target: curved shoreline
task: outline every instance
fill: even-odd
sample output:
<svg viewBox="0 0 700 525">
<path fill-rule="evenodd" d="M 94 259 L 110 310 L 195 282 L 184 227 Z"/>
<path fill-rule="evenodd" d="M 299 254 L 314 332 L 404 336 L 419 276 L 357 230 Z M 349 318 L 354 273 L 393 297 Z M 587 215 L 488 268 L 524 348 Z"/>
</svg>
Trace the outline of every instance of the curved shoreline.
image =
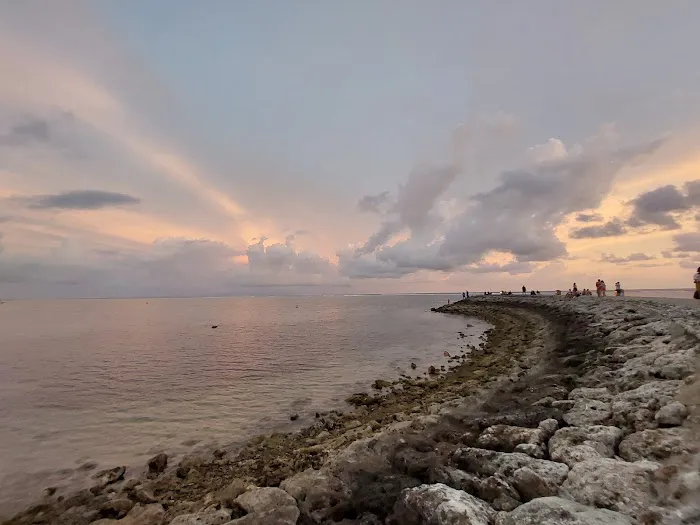
<svg viewBox="0 0 700 525">
<path fill-rule="evenodd" d="M 583 445 L 570 443 L 554 453 L 551 447 L 557 436 L 583 429 L 589 434 L 592 425 L 618 429 L 625 439 L 658 427 L 659 399 L 672 400 L 694 371 L 700 318 L 686 308 L 632 301 L 565 301 L 559 297 L 473 298 L 440 308 L 439 312 L 480 317 L 495 325 L 486 342 L 444 374 L 419 381 L 406 378 L 391 386 L 391 393 L 356 396 L 356 411 L 321 415 L 313 425 L 292 434 L 274 434 L 253 440 L 234 453 L 219 451 L 206 458 L 191 456 L 161 472 L 163 457 L 150 477 L 124 481 L 106 473 L 94 489 L 60 499 L 53 494 L 6 523 L 89 523 L 102 518 L 127 525 L 168 523 L 173 517 L 200 512 L 244 520 L 236 523 L 297 523 L 325 523 L 347 519 L 346 523 L 427 523 L 441 503 L 451 502 L 452 508 L 478 509 L 486 523 L 516 523 L 517 512 L 532 511 L 534 497 L 563 495 L 590 508 L 607 506 L 623 519 L 648 517 L 639 507 L 610 500 L 611 495 L 586 493 L 580 466 L 587 461 L 622 461 L 619 440 L 612 448 L 614 460 L 599 454 L 605 447 L 595 440 L 585 445 L 599 455 L 577 463 L 567 451 Z M 616 413 L 614 400 L 647 384 L 663 383 L 663 392 L 624 412 Z M 255 505 L 246 500 L 265 491 L 251 486 L 280 486 L 296 499 L 284 499 L 277 488 L 275 503 Z M 687 457 L 696 445 L 675 434 L 694 424 L 694 413 L 674 426 L 665 424 Z M 681 498 L 662 500 L 634 488 L 655 503 L 648 512 L 666 518 L 666 509 L 684 506 Z M 660 468 L 647 465 L 647 470 L 632 473 L 642 487 L 653 484 Z M 514 480 L 512 470 L 499 471 L 498 463 L 519 460 L 517 471 L 529 481 Z M 544 467 L 539 462 L 566 475 L 555 483 L 536 469 Z M 552 461 L 563 454 L 571 463 Z M 678 473 L 666 477 L 678 485 Z M 591 414 L 590 406 L 597 406 L 601 413 Z M 559 495 L 559 484 L 569 490 Z M 539 487 L 533 494 L 527 486 Z"/>
</svg>

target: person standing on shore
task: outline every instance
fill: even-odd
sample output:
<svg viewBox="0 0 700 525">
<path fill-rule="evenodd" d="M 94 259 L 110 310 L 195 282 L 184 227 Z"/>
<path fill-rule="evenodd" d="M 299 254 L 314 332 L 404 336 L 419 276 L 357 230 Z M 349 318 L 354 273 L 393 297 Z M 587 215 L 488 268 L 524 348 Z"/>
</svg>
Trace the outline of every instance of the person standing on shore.
<svg viewBox="0 0 700 525">
<path fill-rule="evenodd" d="M 599 298 L 601 294 L 601 281 L 599 278 L 596 282 L 596 293 Z"/>
<path fill-rule="evenodd" d="M 523 284 L 522 289 L 522 293 L 525 294 L 526 292 L 526 288 Z"/>
<path fill-rule="evenodd" d="M 696 273 L 694 276 L 695 291 L 694 296 L 695 299 L 700 299 L 700 268 L 699 266 Z"/>
<path fill-rule="evenodd" d="M 600 283 L 600 288 L 601 296 L 605 297 L 606 295 L 606 285 L 604 280 L 601 280 Z"/>
</svg>

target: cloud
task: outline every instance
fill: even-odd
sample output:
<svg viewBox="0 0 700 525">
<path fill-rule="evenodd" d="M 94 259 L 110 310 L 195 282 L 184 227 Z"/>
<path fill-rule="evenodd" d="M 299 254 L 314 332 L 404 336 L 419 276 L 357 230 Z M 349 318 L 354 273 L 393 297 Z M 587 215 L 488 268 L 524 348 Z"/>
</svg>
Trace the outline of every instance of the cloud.
<svg viewBox="0 0 700 525">
<path fill-rule="evenodd" d="M 380 227 L 356 252 L 358 256 L 370 254 L 391 240 L 393 236 L 405 230 L 409 230 L 413 234 L 420 234 L 427 228 L 436 226 L 442 222 L 440 216 L 432 211 L 439 198 L 454 181 L 459 171 L 456 166 L 445 166 L 440 168 L 432 168 L 414 169 L 409 175 L 407 182 L 399 187 L 395 202 L 385 214 L 384 219 Z M 388 196 L 382 200 L 389 200 Z"/>
<path fill-rule="evenodd" d="M 618 236 L 625 234 L 627 230 L 619 219 L 615 219 L 598 226 L 588 226 L 573 230 L 570 234 L 571 238 L 579 239 L 594 238 L 598 238 Z"/>
<path fill-rule="evenodd" d="M 635 252 L 626 257 L 617 257 L 612 254 L 601 254 L 600 262 L 604 262 L 618 264 L 624 264 L 630 262 L 637 262 L 654 260 L 655 258 L 640 252 Z"/>
<path fill-rule="evenodd" d="M 280 289 L 277 293 L 308 293 L 311 289 L 323 286 L 325 291 L 344 288 L 347 284 L 337 273 L 335 266 L 317 254 L 296 250 L 293 246 L 277 244 L 265 246 L 264 239 L 242 251 L 224 243 L 203 239 L 165 238 L 135 250 L 111 249 L 84 249 L 69 242 L 59 247 L 51 253 L 52 257 L 0 254 L 0 295 L 8 297 L 118 297 L 141 296 L 220 296 L 242 294 L 256 294 L 260 290 Z M 240 262 L 241 256 L 247 256 L 247 262 Z"/>
<path fill-rule="evenodd" d="M 603 220 L 603 216 L 597 213 L 579 213 L 576 217 L 576 221 L 585 223 L 592 222 L 597 222 Z"/>
<path fill-rule="evenodd" d="M 29 207 L 35 209 L 85 210 L 95 210 L 110 207 L 137 204 L 141 202 L 137 197 L 121 193 L 93 190 L 76 190 L 55 194 L 31 197 L 28 199 L 31 203 Z"/>
<path fill-rule="evenodd" d="M 501 265 L 494 263 L 484 263 L 465 268 L 465 270 L 470 273 L 508 273 L 512 275 L 517 275 L 521 274 L 532 273 L 534 269 L 534 265 L 531 263 L 514 261 Z"/>
<path fill-rule="evenodd" d="M 674 245 L 673 252 L 700 253 L 700 232 L 696 231 L 697 232 L 690 232 L 677 234 L 673 236 L 673 241 Z"/>
<path fill-rule="evenodd" d="M 614 149 L 609 143 L 609 133 L 570 148 L 555 138 L 528 151 L 529 160 L 523 168 L 502 173 L 495 188 L 471 196 L 466 203 L 465 210 L 449 220 L 435 213 L 439 199 L 457 175 L 454 169 L 413 173 L 399 194 L 392 213 L 388 214 L 377 231 L 353 255 L 346 252 L 339 254 L 339 267 L 342 275 L 367 277 L 388 275 L 395 277 L 423 270 L 453 271 L 483 268 L 492 271 L 526 271 L 530 269 L 527 263 L 556 260 L 567 255 L 566 245 L 555 235 L 555 229 L 569 214 L 597 208 L 609 191 L 615 176 L 620 170 L 639 162 L 659 148 L 664 141 L 658 140 L 632 147 Z M 591 226 L 575 230 L 572 236 L 579 238 L 620 235 L 626 232 L 621 222 L 615 221 L 599 226 Z M 492 252 L 502 252 L 513 256 L 512 266 L 484 265 L 484 257 Z M 410 238 L 388 245 L 395 234 L 408 229 Z"/>
<path fill-rule="evenodd" d="M 627 223 L 634 227 L 649 224 L 662 226 L 666 229 L 677 229 L 681 227 L 669 213 L 687 210 L 690 206 L 685 196 L 674 185 L 667 185 L 642 194 L 630 202 L 633 208 L 632 214 Z"/>
<path fill-rule="evenodd" d="M 383 212 L 385 206 L 389 203 L 390 197 L 390 191 L 385 191 L 375 195 L 364 195 L 358 202 L 358 210 L 362 212 L 376 213 L 379 214 Z"/>
<path fill-rule="evenodd" d="M 43 143 L 51 141 L 51 130 L 49 122 L 47 120 L 36 118 L 32 116 L 25 116 L 20 121 L 13 123 L 7 133 L 0 135 L 0 144 L 11 146 L 22 145 L 39 142 Z"/>
<path fill-rule="evenodd" d="M 297 251 L 292 242 L 293 238 L 288 237 L 285 243 L 277 243 L 266 246 L 264 241 L 268 240 L 263 237 L 257 243 L 249 245 L 245 253 L 248 259 L 248 266 L 251 272 L 260 274 L 273 273 L 291 273 L 321 275 L 327 275 L 334 272 L 335 268 L 328 259 L 307 251 Z"/>
</svg>

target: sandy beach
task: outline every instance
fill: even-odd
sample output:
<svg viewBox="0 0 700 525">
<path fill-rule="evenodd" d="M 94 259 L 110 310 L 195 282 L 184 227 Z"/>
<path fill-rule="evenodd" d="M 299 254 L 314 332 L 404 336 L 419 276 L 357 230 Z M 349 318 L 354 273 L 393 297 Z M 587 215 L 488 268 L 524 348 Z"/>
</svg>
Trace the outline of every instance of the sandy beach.
<svg viewBox="0 0 700 525">
<path fill-rule="evenodd" d="M 395 381 L 377 381 L 371 391 L 350 396 L 348 410 L 317 414 L 315 423 L 295 433 L 263 435 L 233 450 L 218 449 L 171 464 L 166 453 L 153 457 L 141 472 L 128 472 L 122 467 L 94 473 L 91 487 L 70 494 L 48 489 L 45 498 L 6 522 L 13 524 L 39 523 L 119 525 L 262 524 L 463 524 L 496 525 L 573 523 L 578 524 L 693 523 L 700 518 L 698 458 L 698 388 L 696 372 L 700 333 L 700 311 L 693 300 L 620 298 L 506 297 L 476 297 L 436 309 L 435 315 L 478 317 L 494 325 L 483 342 L 430 367 Z"/>
</svg>

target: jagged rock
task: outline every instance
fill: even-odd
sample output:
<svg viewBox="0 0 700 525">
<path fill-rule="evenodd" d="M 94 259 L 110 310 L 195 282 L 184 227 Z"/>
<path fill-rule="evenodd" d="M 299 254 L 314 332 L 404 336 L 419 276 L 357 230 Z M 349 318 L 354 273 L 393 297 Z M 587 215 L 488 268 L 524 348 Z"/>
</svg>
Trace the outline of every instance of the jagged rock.
<svg viewBox="0 0 700 525">
<path fill-rule="evenodd" d="M 574 401 L 574 405 L 563 417 L 564 421 L 570 425 L 577 426 L 581 426 L 598 425 L 606 423 L 610 419 L 611 413 L 611 406 L 609 402 L 600 401 L 600 400 L 580 398 Z"/>
<path fill-rule="evenodd" d="M 610 458 L 614 457 L 616 448 L 622 438 L 622 431 L 616 427 L 597 425 L 581 427 L 565 427 L 556 432 L 549 442 L 549 453 L 552 460 L 565 463 L 570 467 L 577 463 L 590 459 L 605 457 Z"/>
<path fill-rule="evenodd" d="M 529 456 L 537 459 L 541 459 L 545 457 L 544 451 L 542 446 L 529 443 L 524 443 L 516 446 L 513 452 L 526 454 Z"/>
<path fill-rule="evenodd" d="M 514 471 L 512 477 L 513 481 L 513 485 L 523 499 L 527 501 L 540 497 L 553 496 L 557 494 L 561 483 L 557 483 L 555 478 L 548 476 L 543 476 L 537 472 L 528 467 L 523 467 Z"/>
<path fill-rule="evenodd" d="M 564 411 L 568 411 L 572 409 L 575 404 L 575 401 L 566 399 L 568 400 L 558 400 L 553 402 L 552 404 L 552 408 L 558 409 Z"/>
<path fill-rule="evenodd" d="M 628 461 L 648 460 L 659 461 L 685 453 L 694 453 L 698 451 L 698 447 L 690 443 L 694 442 L 692 433 L 684 429 L 676 428 L 667 428 L 665 429 L 650 429 L 634 433 L 626 437 L 620 444 L 619 448 L 621 457 Z"/>
<path fill-rule="evenodd" d="M 633 525 L 633 521 L 629 517 L 619 513 L 603 509 L 597 509 L 558 497 L 546 497 L 533 500 L 520 506 L 512 512 L 498 514 L 494 525 Z"/>
<path fill-rule="evenodd" d="M 298 507 L 286 506 L 265 512 L 250 514 L 231 521 L 225 525 L 295 525 L 299 518 L 300 513 Z"/>
<path fill-rule="evenodd" d="M 537 428 L 527 428 L 500 424 L 491 426 L 484 430 L 477 440 L 478 446 L 505 452 L 512 452 L 518 445 L 525 444 L 539 445 L 545 443 L 554 433 L 558 427 L 558 422 L 552 418 L 541 422 Z"/>
<path fill-rule="evenodd" d="M 90 523 L 95 521 L 99 514 L 99 510 L 95 509 L 90 509 L 84 505 L 70 507 L 61 514 L 58 518 L 58 523 L 62 525 L 64 524 L 77 525 L 87 525 Z"/>
<path fill-rule="evenodd" d="M 312 469 L 308 469 L 280 483 L 280 488 L 292 496 L 297 502 L 302 513 L 311 516 L 315 521 L 320 522 L 329 517 L 333 513 L 335 505 L 348 499 L 349 492 L 341 480 L 327 472 Z"/>
<path fill-rule="evenodd" d="M 664 353 L 657 358 L 652 365 L 659 371 L 659 376 L 668 379 L 683 379 L 691 375 L 695 370 L 695 352 L 694 349 L 671 353 Z"/>
<path fill-rule="evenodd" d="M 549 396 L 547 396 L 533 403 L 533 405 L 538 406 L 547 407 L 551 407 L 554 401 L 556 401 L 553 397 Z"/>
<path fill-rule="evenodd" d="M 135 502 L 125 497 L 120 497 L 106 501 L 99 506 L 101 516 L 112 518 L 120 518 L 125 516 L 135 506 Z"/>
<path fill-rule="evenodd" d="M 603 401 L 604 402 L 609 402 L 612 398 L 612 396 L 608 389 L 604 387 L 591 388 L 585 387 L 579 387 L 570 391 L 567 399 L 575 401 L 583 399 Z"/>
<path fill-rule="evenodd" d="M 155 503 L 157 504 L 139 505 L 135 505 L 126 517 L 119 521 L 119 525 L 161 525 L 165 516 L 165 511 L 162 505 Z"/>
<path fill-rule="evenodd" d="M 632 463 L 606 458 L 583 461 L 574 465 L 561 488 L 560 494 L 582 504 L 600 507 L 614 510 L 635 518 L 653 504 L 656 498 L 656 494 L 653 484 L 654 473 L 659 468 L 658 464 L 646 461 Z"/>
<path fill-rule="evenodd" d="M 655 424 L 653 420 L 655 413 L 662 407 L 672 402 L 677 394 L 682 382 L 677 380 L 669 380 L 667 381 L 652 381 L 644 384 L 635 389 L 623 392 L 614 397 L 612 403 L 613 421 L 616 426 L 638 430 L 643 430 L 647 428 L 652 428 Z"/>
<path fill-rule="evenodd" d="M 168 461 L 168 455 L 164 453 L 160 453 L 148 460 L 147 464 L 150 474 L 159 474 L 163 472 L 167 467 Z"/>
<path fill-rule="evenodd" d="M 431 484 L 443 484 L 453 488 L 474 494 L 480 484 L 480 478 L 475 475 L 452 467 L 439 465 L 432 468 L 428 475 L 428 479 Z"/>
<path fill-rule="evenodd" d="M 199 471 L 204 464 L 204 460 L 202 458 L 195 455 L 187 455 L 180 461 L 176 470 L 176 475 L 180 478 L 186 479 L 191 470 Z"/>
<path fill-rule="evenodd" d="M 216 501 L 225 507 L 232 508 L 234 505 L 235 500 L 249 488 L 249 484 L 243 480 L 237 478 L 232 480 L 229 484 L 218 492 L 215 497 Z"/>
<path fill-rule="evenodd" d="M 290 494 L 279 488 L 268 487 L 256 488 L 242 494 L 234 501 L 248 513 L 261 513 L 268 512 L 283 507 L 296 507 L 296 501 Z"/>
<path fill-rule="evenodd" d="M 514 482 L 513 473 L 522 467 L 527 467 L 537 474 L 546 482 L 558 486 L 565 480 L 569 471 L 568 467 L 564 464 L 551 461 L 536 459 L 522 453 L 504 453 L 474 448 L 462 448 L 455 451 L 452 457 L 452 463 L 468 472 L 472 472 L 482 475 L 490 476 L 499 475 L 510 483 Z"/>
<path fill-rule="evenodd" d="M 456 490 L 441 484 L 423 485 L 403 491 L 396 503 L 387 523 L 399 525 L 489 525 L 495 516 L 495 511 L 485 502 L 462 491 Z"/>
<path fill-rule="evenodd" d="M 664 406 L 657 411 L 654 418 L 657 423 L 661 426 L 669 427 L 670 426 L 680 426 L 689 414 L 688 410 L 686 406 L 678 401 L 674 401 Z"/>
<path fill-rule="evenodd" d="M 96 494 L 109 485 L 121 480 L 124 478 L 126 467 L 120 466 L 110 469 L 102 470 L 94 475 L 93 479 L 97 479 L 97 483 L 90 489 L 93 494 Z"/>
<path fill-rule="evenodd" d="M 231 515 L 231 510 L 227 509 L 221 509 L 219 510 L 205 511 L 177 516 L 170 523 L 170 525 L 221 525 L 230 521 Z"/>
</svg>

